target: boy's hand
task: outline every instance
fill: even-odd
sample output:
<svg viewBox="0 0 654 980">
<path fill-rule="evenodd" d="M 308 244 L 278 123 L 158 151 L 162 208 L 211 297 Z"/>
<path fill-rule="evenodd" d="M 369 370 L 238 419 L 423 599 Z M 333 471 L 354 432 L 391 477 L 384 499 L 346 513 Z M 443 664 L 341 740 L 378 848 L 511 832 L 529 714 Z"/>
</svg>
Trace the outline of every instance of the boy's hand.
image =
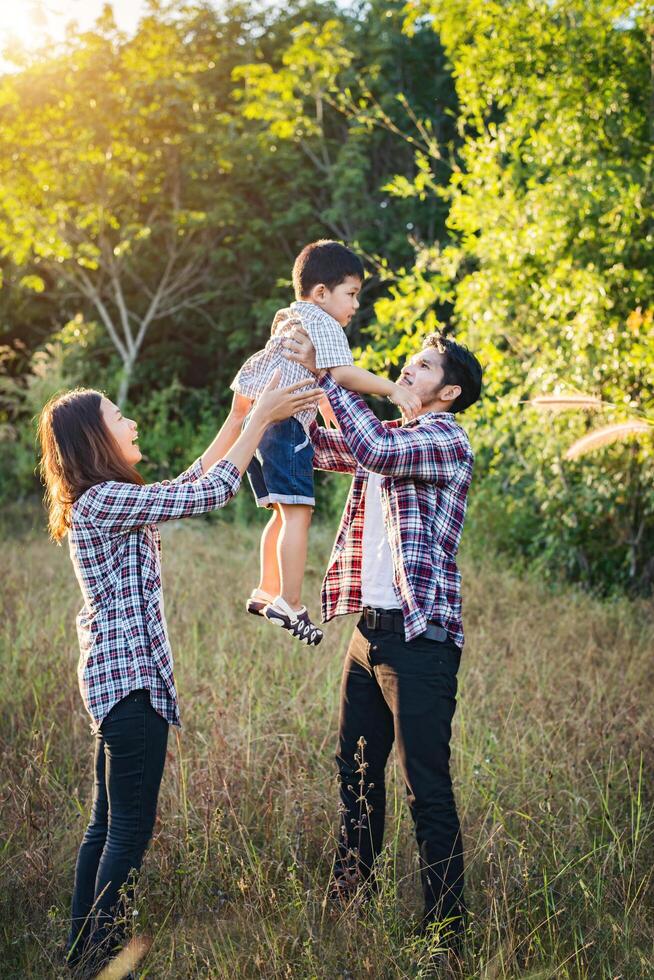
<svg viewBox="0 0 654 980">
<path fill-rule="evenodd" d="M 313 374 L 319 373 L 316 367 L 315 349 L 309 335 L 303 327 L 297 326 L 290 337 L 286 338 L 283 343 L 284 352 L 286 357 L 300 364 Z"/>
<path fill-rule="evenodd" d="M 327 396 L 323 395 L 319 402 L 318 407 L 319 410 L 326 428 L 340 429 L 340 427 Z"/>
<path fill-rule="evenodd" d="M 395 384 L 392 392 L 389 396 L 390 401 L 394 403 L 401 411 L 403 416 L 409 421 L 417 417 L 422 408 L 422 403 L 419 397 L 412 392 L 406 386 Z"/>
</svg>

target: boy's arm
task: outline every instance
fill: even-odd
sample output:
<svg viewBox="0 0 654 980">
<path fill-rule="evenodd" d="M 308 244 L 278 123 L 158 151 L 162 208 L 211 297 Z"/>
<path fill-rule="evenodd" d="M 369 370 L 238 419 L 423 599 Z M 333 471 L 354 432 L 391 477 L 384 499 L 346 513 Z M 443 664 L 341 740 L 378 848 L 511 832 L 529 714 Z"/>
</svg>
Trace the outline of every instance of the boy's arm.
<svg viewBox="0 0 654 980">
<path fill-rule="evenodd" d="M 448 419 L 434 420 L 421 426 L 411 427 L 387 427 L 382 424 L 361 398 L 335 383 L 328 372 L 319 381 L 320 387 L 327 393 L 340 426 L 340 434 L 356 462 L 365 469 L 385 476 L 413 478 L 445 486 L 453 479 L 466 459 L 472 464 L 472 455 L 468 441 L 462 429 Z"/>
<path fill-rule="evenodd" d="M 422 406 L 419 398 L 407 389 L 385 378 L 353 365 L 347 366 L 329 367 L 330 374 L 338 384 L 347 389 L 362 394 L 371 394 L 383 396 L 388 398 L 401 409 L 402 413 L 409 419 L 414 418 L 418 413 Z"/>
<path fill-rule="evenodd" d="M 399 386 L 385 378 L 379 377 L 366 370 L 356 367 L 343 329 L 331 318 L 325 318 L 324 322 L 313 322 L 309 319 L 298 332 L 307 334 L 311 341 L 315 350 L 315 366 L 317 370 L 328 369 L 340 385 L 363 394 L 374 394 L 389 397 L 409 419 L 415 417 L 421 408 L 420 399 L 407 389 Z"/>
</svg>

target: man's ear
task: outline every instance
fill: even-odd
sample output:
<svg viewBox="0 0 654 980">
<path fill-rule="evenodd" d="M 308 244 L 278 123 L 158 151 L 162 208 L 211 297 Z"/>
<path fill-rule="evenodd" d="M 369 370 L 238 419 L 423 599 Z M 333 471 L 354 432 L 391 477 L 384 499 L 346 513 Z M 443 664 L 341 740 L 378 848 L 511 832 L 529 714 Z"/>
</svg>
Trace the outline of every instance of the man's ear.
<svg viewBox="0 0 654 980">
<path fill-rule="evenodd" d="M 462 391 L 461 386 L 457 385 L 449 385 L 444 388 L 440 394 L 441 401 L 452 403 L 460 396 Z"/>
</svg>

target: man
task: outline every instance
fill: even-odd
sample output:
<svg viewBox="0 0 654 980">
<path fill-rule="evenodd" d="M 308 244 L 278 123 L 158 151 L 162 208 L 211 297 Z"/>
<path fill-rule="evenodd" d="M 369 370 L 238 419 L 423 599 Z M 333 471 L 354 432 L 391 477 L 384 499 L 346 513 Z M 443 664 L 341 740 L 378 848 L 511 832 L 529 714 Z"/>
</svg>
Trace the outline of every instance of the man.
<svg viewBox="0 0 654 980">
<path fill-rule="evenodd" d="M 334 893 L 348 896 L 361 882 L 372 881 L 374 860 L 381 851 L 385 816 L 385 764 L 395 741 L 419 848 L 424 901 L 423 925 L 446 922 L 454 941 L 462 929 L 464 912 L 462 842 L 449 769 L 451 726 L 456 704 L 457 674 L 464 640 L 461 617 L 460 577 L 455 560 L 462 530 L 474 459 L 467 436 L 454 417 L 480 398 L 482 370 L 478 360 L 464 347 L 434 334 L 426 339 L 421 350 L 405 363 L 399 382 L 421 398 L 422 412 L 411 423 L 380 422 L 360 397 L 338 386 L 328 373 L 317 372 L 308 334 L 300 331 L 287 344 L 288 355 L 321 377 L 319 383 L 328 398 L 340 429 L 311 428 L 316 468 L 351 473 L 355 475 L 322 587 L 322 610 L 324 622 L 340 614 L 362 612 L 347 651 L 342 678 L 338 752 L 341 810 L 340 838 L 334 873 Z"/>
</svg>

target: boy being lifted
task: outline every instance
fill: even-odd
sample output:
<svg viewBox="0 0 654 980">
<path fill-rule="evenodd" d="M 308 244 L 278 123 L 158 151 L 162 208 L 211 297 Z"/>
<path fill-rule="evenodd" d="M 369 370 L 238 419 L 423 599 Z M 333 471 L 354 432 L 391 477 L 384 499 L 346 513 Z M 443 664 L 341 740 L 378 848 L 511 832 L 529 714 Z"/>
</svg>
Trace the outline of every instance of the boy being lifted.
<svg viewBox="0 0 654 980">
<path fill-rule="evenodd" d="M 344 330 L 359 306 L 358 297 L 365 276 L 362 262 L 351 250 L 336 241 L 322 240 L 306 245 L 295 260 L 292 276 L 296 300 L 289 308 L 278 311 L 273 320 L 271 336 L 264 349 L 249 357 L 230 386 L 236 393 L 233 412 L 242 414 L 260 395 L 276 369 L 281 372 L 279 384 L 284 387 L 302 379 L 313 382 L 313 374 L 284 355 L 284 341 L 300 325 L 307 331 L 315 348 L 317 369 L 328 369 L 336 383 L 354 392 L 387 396 L 409 420 L 421 410 L 420 399 L 407 388 L 355 366 Z M 270 426 L 264 435 L 247 473 L 258 506 L 272 509 L 274 513 L 263 532 L 261 542 L 261 580 L 247 601 L 247 611 L 283 628 L 308 645 L 318 645 L 323 635 L 300 600 L 307 553 L 308 535 L 314 506 L 313 465 L 314 452 L 308 431 L 317 414 L 317 404 L 295 416 Z M 336 424 L 326 399 L 319 405 L 326 422 Z"/>
</svg>

